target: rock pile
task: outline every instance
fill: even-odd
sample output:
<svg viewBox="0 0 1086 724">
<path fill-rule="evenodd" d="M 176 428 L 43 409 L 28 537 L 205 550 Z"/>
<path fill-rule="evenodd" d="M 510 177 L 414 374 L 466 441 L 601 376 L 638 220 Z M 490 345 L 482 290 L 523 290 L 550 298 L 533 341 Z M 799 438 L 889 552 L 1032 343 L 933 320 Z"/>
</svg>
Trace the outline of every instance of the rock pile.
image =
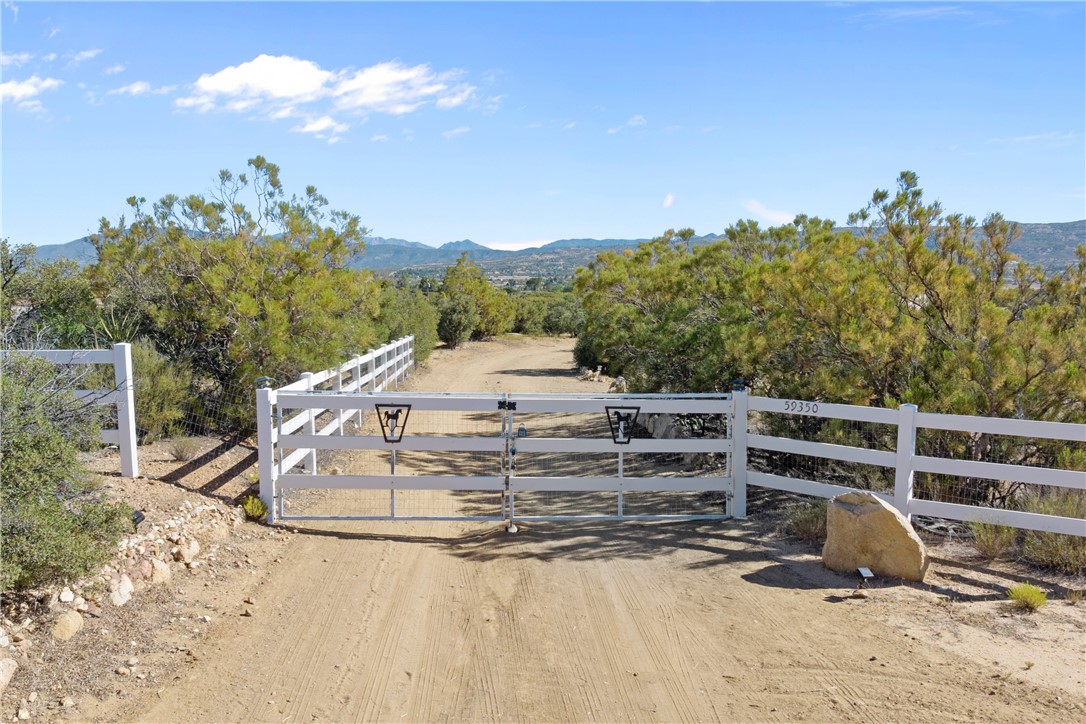
<svg viewBox="0 0 1086 724">
<path fill-rule="evenodd" d="M 121 540 L 113 557 L 96 575 L 52 592 L 39 592 L 39 600 L 45 601 L 45 619 L 34 620 L 26 603 L 21 604 L 16 613 L 9 612 L 9 617 L 20 616 L 23 620 L 18 624 L 10 618 L 3 619 L 0 629 L 0 695 L 7 688 L 20 666 L 28 663 L 33 637 L 45 632 L 60 644 L 76 638 L 84 628 L 87 617 L 100 617 L 104 606 L 125 606 L 140 592 L 152 586 L 168 584 L 177 569 L 194 572 L 214 559 L 218 544 L 231 536 L 231 530 L 245 520 L 242 508 L 213 503 L 194 504 L 186 499 L 169 517 L 156 521 L 146 520 L 136 533 Z M 29 718 L 36 702 L 26 699 L 19 711 L 20 718 Z M 72 706 L 70 698 L 50 702 L 50 708 Z"/>
</svg>

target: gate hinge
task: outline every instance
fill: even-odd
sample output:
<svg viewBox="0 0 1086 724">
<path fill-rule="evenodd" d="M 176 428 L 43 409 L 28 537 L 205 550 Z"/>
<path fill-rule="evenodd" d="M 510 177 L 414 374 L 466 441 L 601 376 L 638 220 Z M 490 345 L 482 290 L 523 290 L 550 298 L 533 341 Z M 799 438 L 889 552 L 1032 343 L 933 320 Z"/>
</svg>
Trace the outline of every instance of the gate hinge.
<svg viewBox="0 0 1086 724">
<path fill-rule="evenodd" d="M 503 400 L 498 402 L 498 410 L 510 410 L 515 411 L 517 408 L 517 403 L 514 401 L 507 401 Z"/>
</svg>

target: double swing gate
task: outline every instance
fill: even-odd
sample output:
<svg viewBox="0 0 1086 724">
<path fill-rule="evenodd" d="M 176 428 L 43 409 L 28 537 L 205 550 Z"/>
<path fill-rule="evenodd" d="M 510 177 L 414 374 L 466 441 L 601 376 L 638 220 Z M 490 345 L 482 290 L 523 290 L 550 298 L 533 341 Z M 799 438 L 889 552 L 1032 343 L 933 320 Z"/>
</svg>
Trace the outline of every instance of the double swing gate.
<svg viewBox="0 0 1086 724">
<path fill-rule="evenodd" d="M 592 395 L 480 394 L 258 390 L 258 422 L 262 498 L 269 506 L 270 520 L 339 519 L 487 520 L 505 522 L 512 530 L 520 520 L 607 519 L 720 519 L 732 515 L 733 402 L 731 395 Z"/>
</svg>

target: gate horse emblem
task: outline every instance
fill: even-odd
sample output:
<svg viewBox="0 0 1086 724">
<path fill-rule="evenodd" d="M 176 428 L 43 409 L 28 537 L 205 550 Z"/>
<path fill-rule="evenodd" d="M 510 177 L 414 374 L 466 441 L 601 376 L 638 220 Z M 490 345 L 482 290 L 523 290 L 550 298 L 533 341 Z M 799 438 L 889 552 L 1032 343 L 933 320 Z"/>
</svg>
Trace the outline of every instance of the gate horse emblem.
<svg viewBox="0 0 1086 724">
<path fill-rule="evenodd" d="M 629 444 L 632 438 L 633 429 L 640 411 L 640 407 L 629 407 L 605 406 L 613 442 L 617 444 Z"/>
<path fill-rule="evenodd" d="M 411 409 L 411 405 L 390 405 L 376 404 L 375 407 L 381 427 L 383 437 L 386 443 L 399 443 L 403 436 L 409 414 Z"/>
</svg>

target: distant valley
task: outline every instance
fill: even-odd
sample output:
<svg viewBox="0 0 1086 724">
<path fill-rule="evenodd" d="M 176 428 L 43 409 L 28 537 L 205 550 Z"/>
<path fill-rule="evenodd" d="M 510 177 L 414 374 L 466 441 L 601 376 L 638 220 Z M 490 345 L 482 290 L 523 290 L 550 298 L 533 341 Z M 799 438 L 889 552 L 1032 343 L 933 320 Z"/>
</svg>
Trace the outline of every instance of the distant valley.
<svg viewBox="0 0 1086 724">
<path fill-rule="evenodd" d="M 369 268 L 382 273 L 411 272 L 418 274 L 440 274 L 464 252 L 491 276 L 513 277 L 532 276 L 567 278 L 575 269 L 594 260 L 601 251 L 635 247 L 648 239 L 562 239 L 537 247 L 514 251 L 492 249 L 469 240 L 452 241 L 435 248 L 421 243 L 396 238 L 368 237 L 364 252 L 355 263 L 356 267 Z M 1064 223 L 1019 223 L 1022 235 L 1011 249 L 1028 262 L 1042 265 L 1050 271 L 1063 269 L 1074 261 L 1076 245 L 1086 243 L 1086 220 Z M 37 252 L 38 258 L 47 261 L 64 258 L 87 264 L 96 258 L 88 237 L 63 244 L 39 246 Z M 716 233 L 694 237 L 693 244 L 700 245 L 710 243 L 720 237 Z"/>
</svg>

